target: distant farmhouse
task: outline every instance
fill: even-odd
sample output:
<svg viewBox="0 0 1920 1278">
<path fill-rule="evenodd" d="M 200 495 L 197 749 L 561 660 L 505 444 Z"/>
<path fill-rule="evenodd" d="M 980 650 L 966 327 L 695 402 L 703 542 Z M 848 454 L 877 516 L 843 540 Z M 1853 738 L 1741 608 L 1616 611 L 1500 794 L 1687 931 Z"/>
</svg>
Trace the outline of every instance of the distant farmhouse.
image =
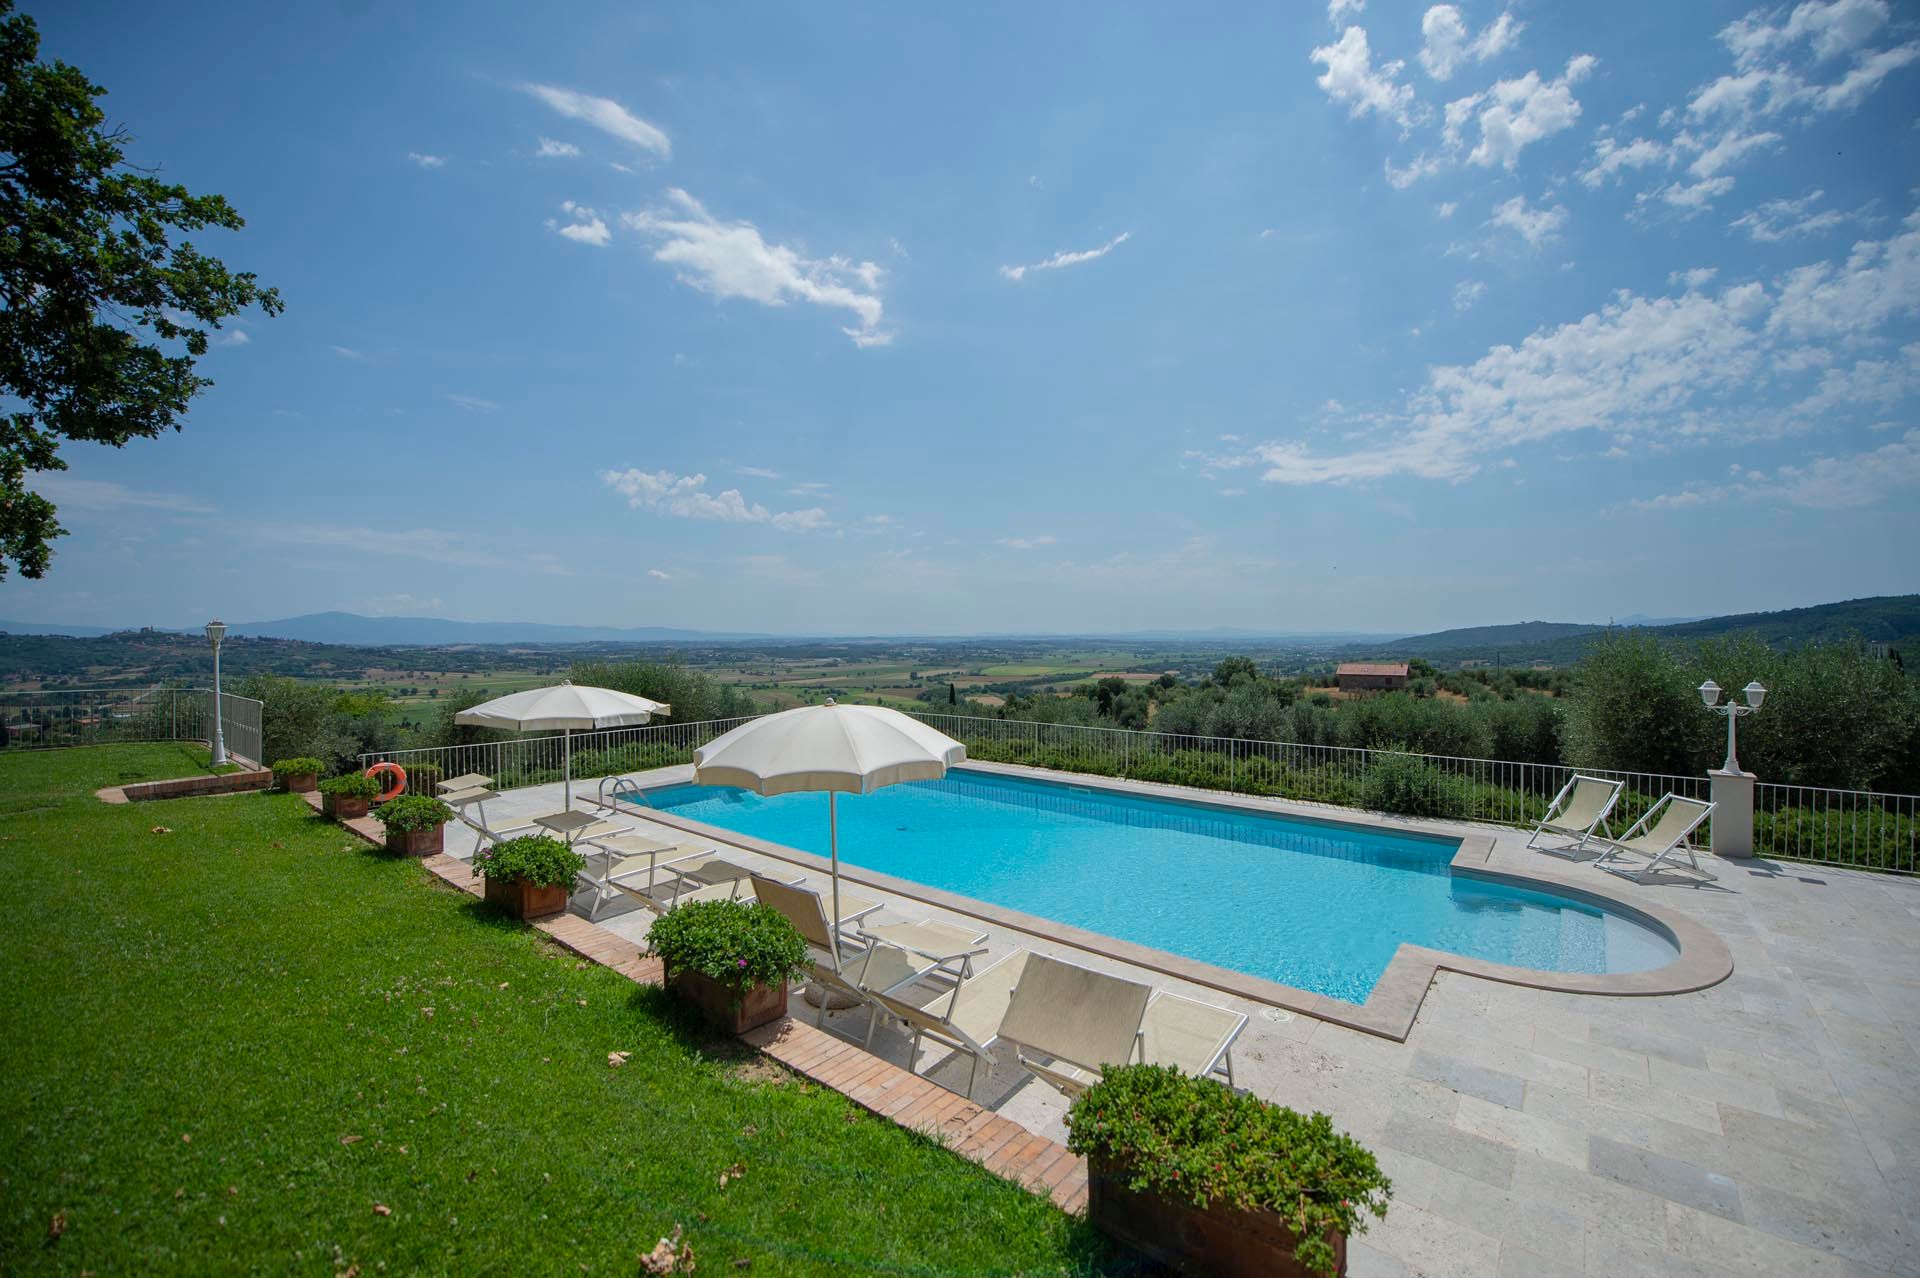
<svg viewBox="0 0 1920 1278">
<path fill-rule="evenodd" d="M 1405 663 L 1384 663 L 1348 662 L 1339 664 L 1336 672 L 1337 684 L 1342 691 L 1367 691 L 1404 689 L 1409 681 L 1409 665 Z"/>
</svg>

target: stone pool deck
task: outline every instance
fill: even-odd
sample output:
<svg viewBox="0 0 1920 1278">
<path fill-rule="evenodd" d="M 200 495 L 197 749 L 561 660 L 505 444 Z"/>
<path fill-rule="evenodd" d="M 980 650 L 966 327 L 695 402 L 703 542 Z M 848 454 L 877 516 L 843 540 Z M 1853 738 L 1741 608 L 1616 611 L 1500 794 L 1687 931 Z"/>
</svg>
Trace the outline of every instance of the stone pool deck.
<svg viewBox="0 0 1920 1278">
<path fill-rule="evenodd" d="M 1283 1005 L 1228 995 L 1058 940 L 987 921 L 989 957 L 1023 945 L 1242 1010 L 1253 1018 L 1234 1051 L 1237 1083 L 1255 1094 L 1302 1109 L 1318 1109 L 1375 1150 L 1396 1186 L 1390 1214 L 1352 1247 L 1352 1274 L 1879 1274 L 1920 1272 L 1920 933 L 1920 881 L 1785 863 L 1704 860 L 1720 881 L 1700 888 L 1674 878 L 1638 886 L 1524 848 L 1525 835 L 1496 827 L 1394 821 L 1308 805 L 1253 801 L 1276 812 L 1364 819 L 1483 841 L 1487 867 L 1591 887 L 1681 915 L 1720 938 L 1733 958 L 1731 977 L 1690 993 L 1621 998 L 1516 985 L 1437 969 L 1402 1041 Z M 1062 1141 L 1064 1102 L 999 1051 L 974 1093 L 985 1113 L 1026 1130 L 1024 1138 L 997 1127 L 1005 1151 Z M 559 808 L 559 785 L 513 790 L 488 807 L 496 826 Z M 640 943 L 653 916 L 623 901 L 607 905 L 591 934 Z M 815 869 L 815 858 L 772 859 L 763 851 L 718 838 L 740 862 L 792 875 Z M 919 1064 L 933 1082 L 965 1087 L 967 1064 L 927 1047 Z M 964 916 L 887 891 L 882 919 Z M 906 1066 L 908 1037 L 884 1026 L 873 1040 L 878 1058 Z M 826 1028 L 841 1041 L 865 1036 L 865 1011 L 828 1015 Z M 449 826 L 446 847 L 455 859 L 471 857 L 472 832 Z M 638 775 L 642 785 L 685 779 L 685 768 Z M 586 925 L 583 894 L 567 926 Z M 902 1108 L 940 1103 L 917 1093 Z"/>
</svg>

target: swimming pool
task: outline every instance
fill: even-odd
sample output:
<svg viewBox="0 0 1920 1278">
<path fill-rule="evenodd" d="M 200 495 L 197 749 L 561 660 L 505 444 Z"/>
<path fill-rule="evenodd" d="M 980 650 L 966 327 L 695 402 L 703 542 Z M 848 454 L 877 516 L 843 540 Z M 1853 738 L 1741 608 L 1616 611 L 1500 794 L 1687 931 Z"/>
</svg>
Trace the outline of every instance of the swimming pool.
<svg viewBox="0 0 1920 1278">
<path fill-rule="evenodd" d="M 1679 952 L 1666 936 L 1628 917 L 1567 897 L 1456 874 L 1450 867 L 1457 840 L 1248 812 L 971 770 L 954 770 L 944 780 L 896 785 L 865 796 L 839 796 L 839 843 L 843 866 L 862 867 L 1356 1004 L 1363 1003 L 1403 942 L 1518 967 L 1577 973 L 1637 973 L 1666 965 Z M 822 856 L 828 853 L 827 795 L 795 794 L 766 798 L 736 789 L 679 785 L 647 790 L 646 803 L 667 813 Z"/>
</svg>

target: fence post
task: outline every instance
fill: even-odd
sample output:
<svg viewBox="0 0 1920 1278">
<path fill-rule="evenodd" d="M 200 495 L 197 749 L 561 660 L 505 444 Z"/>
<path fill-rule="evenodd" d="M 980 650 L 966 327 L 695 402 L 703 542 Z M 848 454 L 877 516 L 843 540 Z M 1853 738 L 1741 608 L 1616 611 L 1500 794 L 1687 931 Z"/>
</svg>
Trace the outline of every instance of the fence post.
<svg viewBox="0 0 1920 1278">
<path fill-rule="evenodd" d="M 1714 855 L 1724 858 L 1749 858 L 1753 857 L 1754 809 L 1756 774 L 1740 771 L 1728 771 L 1722 768 L 1709 770 L 1711 799 L 1715 806 L 1711 819 L 1711 847 Z"/>
</svg>

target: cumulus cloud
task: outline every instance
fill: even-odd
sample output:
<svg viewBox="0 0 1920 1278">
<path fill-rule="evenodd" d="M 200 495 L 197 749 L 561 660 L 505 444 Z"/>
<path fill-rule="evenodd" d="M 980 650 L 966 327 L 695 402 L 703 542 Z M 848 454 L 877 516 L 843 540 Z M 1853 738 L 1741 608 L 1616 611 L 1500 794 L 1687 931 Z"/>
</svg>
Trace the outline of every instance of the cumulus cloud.
<svg viewBox="0 0 1920 1278">
<path fill-rule="evenodd" d="M 1813 113 L 1854 110 L 1889 76 L 1920 59 L 1920 42 L 1874 49 L 1869 42 L 1890 22 L 1891 6 L 1884 0 L 1803 0 L 1781 19 L 1780 11 L 1757 10 L 1723 28 L 1720 39 L 1734 55 L 1736 69 L 1699 88 L 1687 105 L 1693 118 L 1769 116 L 1793 112 Z M 1844 60 L 1852 63 L 1835 79 L 1819 79 L 1833 73 L 1830 64 Z"/>
<path fill-rule="evenodd" d="M 423 169 L 433 170 L 444 167 L 447 162 L 447 157 L 433 154 L 417 152 L 409 152 L 407 158 Z"/>
<path fill-rule="evenodd" d="M 1530 248 L 1540 248 L 1556 239 L 1567 218 L 1567 210 L 1562 206 L 1539 208 L 1530 206 L 1524 195 L 1513 197 L 1495 207 L 1491 220 L 1492 225 L 1512 230 L 1523 238 Z"/>
<path fill-rule="evenodd" d="M 469 411 L 488 412 L 496 411 L 499 406 L 496 402 L 480 397 L 467 394 L 451 393 L 444 397 L 456 406 Z"/>
<path fill-rule="evenodd" d="M 561 210 L 569 216 L 565 222 L 549 218 L 546 224 L 549 229 L 572 241 L 597 247 L 605 247 L 611 242 L 611 232 L 607 224 L 596 211 L 569 200 L 562 203 Z"/>
<path fill-rule="evenodd" d="M 664 160 L 671 156 L 671 140 L 663 130 L 632 113 L 616 101 L 560 87 L 530 83 L 521 86 L 522 90 L 537 99 L 562 116 L 583 122 L 613 137 Z"/>
<path fill-rule="evenodd" d="M 825 510 L 817 508 L 775 512 L 756 502 L 748 502 L 737 489 L 728 489 L 712 495 L 704 490 L 708 479 L 704 474 L 678 475 L 665 470 L 652 472 L 633 468 L 601 472 L 602 482 L 626 498 L 630 507 L 680 518 L 736 523 L 765 524 L 787 532 L 817 531 L 832 526 Z"/>
<path fill-rule="evenodd" d="M 669 189 L 664 206 L 621 215 L 621 224 L 655 242 L 653 259 L 674 268 L 681 282 L 720 299 L 740 298 L 777 307 L 796 301 L 852 312 L 858 324 L 842 329 L 860 348 L 888 345 L 893 335 L 880 331 L 884 305 L 878 293 L 885 271 L 872 261 L 855 262 L 845 257 L 812 258 L 787 245 L 768 242 L 752 222 L 719 220 L 685 190 Z"/>
<path fill-rule="evenodd" d="M 1596 188 L 1631 171 L 1672 164 L 1673 157 L 1668 145 L 1642 137 L 1621 145 L 1612 135 L 1603 135 L 1595 139 L 1593 161 L 1577 174 L 1579 182 L 1591 188 Z"/>
<path fill-rule="evenodd" d="M 1366 31 L 1359 26 L 1348 26 L 1337 43 L 1313 49 L 1309 60 L 1322 64 L 1326 70 L 1316 81 L 1334 102 L 1348 105 L 1350 117 L 1359 118 L 1372 111 L 1403 126 L 1410 125 L 1414 94 L 1412 86 L 1395 82 L 1405 66 L 1403 61 L 1393 60 L 1374 68 Z"/>
<path fill-rule="evenodd" d="M 1783 24 L 1774 22 L 1779 15 L 1756 11 L 1728 25 L 1719 35 L 1741 66 L 1753 65 L 1778 50 L 1806 39 L 1817 59 L 1825 60 L 1845 55 L 1863 44 L 1890 20 L 1890 7 L 1885 0 L 1806 0 L 1791 11 Z"/>
<path fill-rule="evenodd" d="M 578 158 L 581 154 L 581 149 L 576 145 L 542 136 L 539 141 L 535 156 L 543 158 Z"/>
<path fill-rule="evenodd" d="M 1422 19 L 1423 46 L 1418 55 L 1423 67 L 1431 78 L 1440 81 L 1449 80 L 1456 70 L 1467 62 L 1484 62 L 1514 46 L 1524 25 L 1515 21 L 1510 13 L 1503 13 L 1474 37 L 1470 38 L 1460 9 L 1452 4 L 1437 4 L 1427 10 Z"/>
<path fill-rule="evenodd" d="M 1043 261 L 1026 265 L 1002 265 L 998 271 L 1004 278 L 1017 282 L 1022 280 L 1029 272 L 1059 269 L 1095 260 L 1105 256 L 1130 238 L 1130 232 L 1122 232 L 1097 248 L 1086 250 L 1057 252 Z"/>
<path fill-rule="evenodd" d="M 1464 313 L 1472 308 L 1485 293 L 1487 287 L 1484 282 L 1469 280 L 1458 283 L 1452 292 L 1452 305 L 1456 312 Z"/>
<path fill-rule="evenodd" d="M 1054 535 L 1048 534 L 1033 535 L 1035 536 L 999 538 L 996 544 L 1015 550 L 1029 550 L 1042 548 L 1055 544 L 1057 539 Z"/>
<path fill-rule="evenodd" d="M 1594 432 L 1621 449 L 1659 449 L 1710 438 L 1747 438 L 1794 433 L 1847 408 L 1883 407 L 1912 392 L 1920 362 L 1920 343 L 1909 343 L 1893 358 L 1855 354 L 1859 347 L 1884 341 L 1887 328 L 1920 313 L 1920 212 L 1886 240 L 1858 243 L 1842 262 L 1812 262 L 1771 283 L 1738 282 L 1709 293 L 1710 275 L 1682 273 L 1679 295 L 1647 296 L 1623 290 L 1601 308 L 1572 322 L 1536 331 L 1516 345 L 1495 346 L 1471 364 L 1432 367 L 1426 383 L 1389 412 L 1337 414 L 1325 424 L 1345 436 L 1336 447 L 1316 449 L 1299 439 L 1276 439 L 1197 459 L 1208 474 L 1249 467 L 1271 484 L 1351 484 L 1399 476 L 1458 482 L 1521 445 Z M 1872 493 L 1913 492 L 1914 433 L 1861 458 L 1822 458 L 1768 477 L 1783 498 L 1804 505 L 1858 504 L 1849 486 L 1871 465 Z M 1795 407 L 1771 413 L 1738 406 L 1741 395 L 1784 389 L 1817 372 L 1819 385 Z"/>
<path fill-rule="evenodd" d="M 1327 17 L 1329 22 L 1337 26 L 1348 14 L 1359 15 L 1364 9 L 1366 0 L 1329 0 L 1327 8 Z"/>
<path fill-rule="evenodd" d="M 1693 483 L 1680 490 L 1630 502 L 1633 509 L 1644 511 L 1681 510 L 1727 501 L 1757 501 L 1820 510 L 1860 508 L 1911 494 L 1920 483 L 1920 430 L 1908 430 L 1901 438 L 1876 449 L 1835 456 L 1818 456 L 1803 464 L 1783 465 L 1771 473 L 1736 466 L 1729 482 L 1709 487 Z"/>
<path fill-rule="evenodd" d="M 1397 189 L 1406 189 L 1415 183 L 1438 172 L 1443 165 L 1443 157 L 1431 156 L 1424 152 L 1406 167 L 1396 169 L 1390 159 L 1384 162 L 1385 176 L 1390 185 Z"/>
<path fill-rule="evenodd" d="M 1472 163 L 1486 168 L 1497 164 L 1512 171 L 1526 147 L 1572 127 L 1582 110 L 1571 89 L 1598 65 L 1594 56 L 1582 54 L 1570 59 L 1560 77 L 1547 82 L 1534 70 L 1517 79 L 1498 81 L 1487 91 L 1450 102 L 1446 108 L 1447 137 L 1455 146 L 1462 144 L 1464 126 L 1470 120 L 1478 124 L 1480 139 L 1467 158 Z"/>
<path fill-rule="evenodd" d="M 1760 242 L 1775 243 L 1798 237 L 1820 234 L 1861 218 L 1861 214 L 1831 209 L 1815 210 L 1813 206 L 1823 201 L 1825 193 L 1820 189 L 1815 189 L 1796 199 L 1780 198 L 1764 202 L 1732 222 L 1731 227 L 1746 231 L 1751 239 Z"/>
</svg>

